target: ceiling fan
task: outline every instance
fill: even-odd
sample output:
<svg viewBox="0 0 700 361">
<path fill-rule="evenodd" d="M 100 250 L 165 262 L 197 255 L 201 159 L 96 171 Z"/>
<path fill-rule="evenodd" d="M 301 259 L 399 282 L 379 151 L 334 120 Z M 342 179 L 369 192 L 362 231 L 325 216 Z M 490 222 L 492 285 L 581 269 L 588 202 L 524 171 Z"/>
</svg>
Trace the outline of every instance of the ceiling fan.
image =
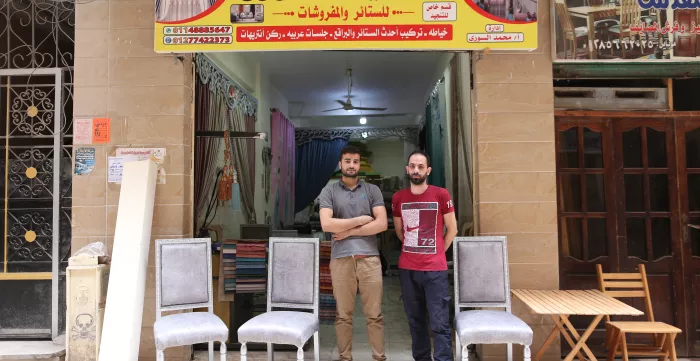
<svg viewBox="0 0 700 361">
<path fill-rule="evenodd" d="M 340 108 L 330 109 L 322 112 L 328 112 L 340 110 L 352 111 L 353 110 L 379 111 L 384 111 L 388 108 L 357 107 L 353 106 L 351 102 L 352 78 L 352 72 L 351 68 L 346 70 L 346 75 L 348 79 L 348 90 L 347 101 L 337 100 L 335 101 L 343 106 Z"/>
</svg>

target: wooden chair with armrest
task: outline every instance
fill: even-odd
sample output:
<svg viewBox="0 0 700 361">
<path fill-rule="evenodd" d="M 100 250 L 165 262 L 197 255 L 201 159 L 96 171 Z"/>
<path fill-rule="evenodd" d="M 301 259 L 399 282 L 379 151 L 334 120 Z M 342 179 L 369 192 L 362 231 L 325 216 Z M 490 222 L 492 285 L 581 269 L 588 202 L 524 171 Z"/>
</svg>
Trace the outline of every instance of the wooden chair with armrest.
<svg viewBox="0 0 700 361">
<path fill-rule="evenodd" d="M 624 361 L 627 361 L 629 356 L 658 356 L 660 361 L 669 358 L 673 361 L 677 360 L 674 342 L 676 335 L 682 331 L 673 326 L 660 322 L 655 322 L 645 267 L 640 263 L 638 273 L 604 273 L 601 265 L 597 263 L 596 268 L 600 291 L 613 298 L 644 298 L 646 321 L 635 321 L 619 322 L 611 321 L 610 317 L 606 315 L 606 323 L 605 346 L 609 352 L 607 360 L 611 360 L 620 354 Z M 627 344 L 626 334 L 651 334 L 650 343 L 644 344 Z"/>
</svg>

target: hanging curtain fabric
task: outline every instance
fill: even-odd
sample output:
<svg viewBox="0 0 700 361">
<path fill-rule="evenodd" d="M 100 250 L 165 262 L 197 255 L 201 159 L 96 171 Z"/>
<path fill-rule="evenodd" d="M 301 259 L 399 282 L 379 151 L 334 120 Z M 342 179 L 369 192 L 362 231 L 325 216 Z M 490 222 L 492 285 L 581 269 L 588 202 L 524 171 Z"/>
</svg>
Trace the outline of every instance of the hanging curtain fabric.
<svg viewBox="0 0 700 361">
<path fill-rule="evenodd" d="M 271 133 L 270 140 L 272 156 L 271 169 L 271 187 L 270 191 L 274 205 L 272 219 L 273 225 L 281 227 L 294 224 L 294 197 L 291 196 L 295 194 L 295 166 L 296 160 L 295 127 L 287 117 L 278 110 L 274 110 L 271 114 Z"/>
<path fill-rule="evenodd" d="M 446 111 L 446 103 L 440 101 L 444 96 L 444 82 L 441 80 L 434 90 L 426 107 L 426 124 L 427 152 L 431 159 L 431 165 L 432 171 L 428 178 L 429 184 L 440 187 L 446 187 L 444 167 L 445 167 L 444 160 L 444 131 L 445 127 L 443 118 Z"/>
<path fill-rule="evenodd" d="M 217 186 L 217 168 L 224 142 L 220 138 L 197 137 L 195 141 L 195 180 L 194 189 L 199 190 L 194 194 L 196 227 L 202 226 L 205 221 L 206 211 L 211 201 L 211 197 Z M 212 92 L 209 86 L 197 75 L 195 82 L 196 111 L 195 116 L 195 131 L 199 131 L 228 128 L 227 116 L 228 107 L 225 95 L 219 92 Z M 198 232 L 198 228 L 193 231 Z"/>
<path fill-rule="evenodd" d="M 255 131 L 258 104 L 256 99 L 227 75 L 205 55 L 198 53 L 195 57 L 196 70 L 195 85 L 195 131 L 218 131 L 244 132 Z M 228 199 L 232 210 L 243 210 L 247 223 L 257 223 L 254 207 L 254 184 L 255 158 L 255 141 L 248 139 L 229 139 L 229 150 L 227 154 L 230 160 L 227 177 L 232 179 L 226 181 L 230 186 L 230 194 L 228 188 L 222 198 Z M 223 137 L 214 137 L 196 136 L 195 141 L 195 219 L 198 228 L 204 224 L 207 211 L 218 198 L 218 167 L 222 167 L 221 156 L 226 144 Z"/>
<path fill-rule="evenodd" d="M 231 154 L 230 135 L 228 130 L 224 132 L 224 137 L 223 139 L 225 147 L 224 148 L 224 160 L 222 174 L 221 178 L 219 182 L 218 191 L 217 195 L 220 202 L 226 202 L 231 200 L 232 192 L 231 188 L 234 182 L 233 166 Z"/>
<path fill-rule="evenodd" d="M 215 0 L 156 0 L 155 5 L 155 13 L 157 21 L 166 22 L 180 21 L 192 18 L 204 12 L 214 4 Z"/>
<path fill-rule="evenodd" d="M 294 206 L 294 213 L 301 211 L 314 201 L 336 170 L 341 149 L 348 144 L 348 139 L 340 138 L 331 140 L 319 139 L 314 139 L 297 147 L 296 165 L 295 169 L 296 173 L 296 182 Z"/>
<path fill-rule="evenodd" d="M 254 140 L 248 139 L 232 139 L 233 163 L 235 169 L 240 190 L 241 207 L 249 225 L 256 223 L 256 216 L 254 204 L 254 191 L 255 161 L 254 156 L 255 152 L 255 148 Z M 247 117 L 241 108 L 237 108 L 229 112 L 229 120 L 232 131 L 239 132 L 251 131 L 251 124 L 254 124 L 254 118 Z"/>
</svg>

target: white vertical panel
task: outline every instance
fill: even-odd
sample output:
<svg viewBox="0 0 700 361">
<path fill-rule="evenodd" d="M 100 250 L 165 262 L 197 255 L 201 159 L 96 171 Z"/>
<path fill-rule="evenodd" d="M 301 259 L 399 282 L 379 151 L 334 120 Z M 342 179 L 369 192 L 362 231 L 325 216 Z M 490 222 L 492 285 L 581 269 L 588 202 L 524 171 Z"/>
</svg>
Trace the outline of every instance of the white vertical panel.
<svg viewBox="0 0 700 361">
<path fill-rule="evenodd" d="M 115 232 L 111 267 L 100 350 L 99 361 L 137 361 L 138 357 L 141 332 L 141 327 L 152 223 L 157 169 L 155 163 L 150 161 L 126 162 L 124 166 Z"/>
</svg>

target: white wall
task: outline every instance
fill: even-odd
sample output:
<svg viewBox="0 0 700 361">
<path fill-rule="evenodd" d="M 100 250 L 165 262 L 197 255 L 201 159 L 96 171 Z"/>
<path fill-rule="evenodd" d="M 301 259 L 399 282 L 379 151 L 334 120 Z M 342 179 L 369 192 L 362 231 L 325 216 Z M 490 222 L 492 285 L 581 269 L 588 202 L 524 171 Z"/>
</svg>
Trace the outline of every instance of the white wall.
<svg viewBox="0 0 700 361">
<path fill-rule="evenodd" d="M 273 199 L 266 200 L 263 185 L 264 168 L 262 158 L 262 151 L 264 146 L 269 146 L 270 118 L 270 108 L 280 109 L 285 115 L 289 107 L 287 99 L 270 83 L 269 77 L 258 63 L 251 64 L 239 53 L 212 53 L 207 55 L 233 79 L 257 98 L 258 104 L 256 131 L 269 133 L 266 141 L 256 140 L 255 154 L 249 155 L 255 158 L 255 178 L 254 182 L 255 192 L 255 207 L 257 223 L 262 224 L 267 223 L 266 215 L 272 215 Z M 240 224 L 244 223 L 245 219 L 242 211 L 232 211 L 228 204 L 217 208 L 217 214 L 212 224 L 219 224 L 224 227 L 224 238 L 238 238 L 240 233 Z M 219 164 L 223 164 L 223 149 L 220 158 Z"/>
</svg>

